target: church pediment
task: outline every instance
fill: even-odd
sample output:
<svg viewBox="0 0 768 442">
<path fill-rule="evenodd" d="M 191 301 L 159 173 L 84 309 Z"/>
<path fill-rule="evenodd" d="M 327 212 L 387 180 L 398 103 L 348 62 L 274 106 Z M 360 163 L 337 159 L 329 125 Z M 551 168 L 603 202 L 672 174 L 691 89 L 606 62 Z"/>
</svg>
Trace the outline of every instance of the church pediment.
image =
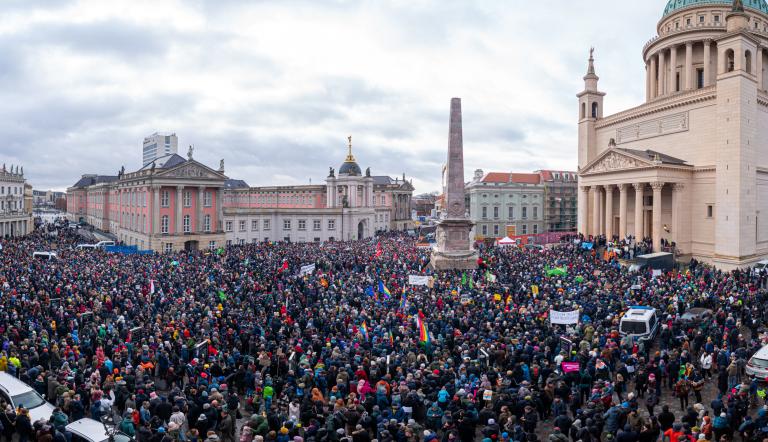
<svg viewBox="0 0 768 442">
<path fill-rule="evenodd" d="M 191 178 L 214 179 L 225 179 L 225 176 L 199 164 L 194 162 L 190 163 L 189 160 L 187 163 L 163 172 L 158 175 L 167 178 Z"/>
<path fill-rule="evenodd" d="M 613 149 L 610 149 L 584 168 L 581 172 L 582 175 L 602 173 L 654 166 L 654 164 L 650 162 L 630 154 Z"/>
</svg>

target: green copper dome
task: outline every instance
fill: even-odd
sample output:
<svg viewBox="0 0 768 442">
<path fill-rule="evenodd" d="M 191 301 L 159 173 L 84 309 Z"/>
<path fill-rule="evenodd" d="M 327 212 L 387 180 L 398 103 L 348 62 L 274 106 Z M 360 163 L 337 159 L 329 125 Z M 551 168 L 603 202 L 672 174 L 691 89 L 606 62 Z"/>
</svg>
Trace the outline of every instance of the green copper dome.
<svg viewBox="0 0 768 442">
<path fill-rule="evenodd" d="M 695 6 L 712 5 L 716 5 L 718 6 L 725 5 L 729 6 L 733 4 L 733 0 L 669 0 L 664 10 L 663 17 L 665 17 L 680 10 Z M 768 15 L 768 3 L 764 0 L 743 0 L 744 8 L 755 10 L 764 14 Z"/>
</svg>

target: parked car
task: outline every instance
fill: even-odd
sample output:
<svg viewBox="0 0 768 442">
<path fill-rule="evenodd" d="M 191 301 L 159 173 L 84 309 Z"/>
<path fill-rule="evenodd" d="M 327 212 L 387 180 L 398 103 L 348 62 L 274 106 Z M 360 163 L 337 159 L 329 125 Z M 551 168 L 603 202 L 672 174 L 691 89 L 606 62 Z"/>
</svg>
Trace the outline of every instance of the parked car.
<svg viewBox="0 0 768 442">
<path fill-rule="evenodd" d="M 29 410 L 30 419 L 33 423 L 40 419 L 49 420 L 54 410 L 54 406 L 46 401 L 39 393 L 30 386 L 11 375 L 4 372 L 0 372 L 0 397 L 13 406 L 13 408 L 23 407 Z"/>
<path fill-rule="evenodd" d="M 712 319 L 714 314 L 712 310 L 706 308 L 697 307 L 686 310 L 681 316 L 680 320 L 687 323 L 699 324 L 707 320 Z"/>
<path fill-rule="evenodd" d="M 756 378 L 762 380 L 768 379 L 768 344 L 756 352 L 748 361 L 745 368 L 746 375 L 752 378 Z"/>
<path fill-rule="evenodd" d="M 72 442 L 105 442 L 109 441 L 112 434 L 114 442 L 130 442 L 134 439 L 120 431 L 115 431 L 114 427 L 105 424 L 99 421 L 89 418 L 84 418 L 68 424 L 65 428 L 72 436 Z"/>
</svg>

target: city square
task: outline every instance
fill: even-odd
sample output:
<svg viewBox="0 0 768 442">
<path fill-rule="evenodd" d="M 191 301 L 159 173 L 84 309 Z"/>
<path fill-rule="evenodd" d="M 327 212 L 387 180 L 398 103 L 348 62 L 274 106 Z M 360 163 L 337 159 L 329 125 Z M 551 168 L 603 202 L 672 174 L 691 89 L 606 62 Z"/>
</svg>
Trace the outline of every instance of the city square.
<svg viewBox="0 0 768 442">
<path fill-rule="evenodd" d="M 274 2 L 129 3 L 64 0 L 56 5 L 7 4 L 9 20 L 0 19 L 0 45 L 19 43 L 12 57 L 44 51 L 40 72 L 57 62 L 59 74 L 41 77 L 0 62 L 0 77 L 20 82 L 0 93 L 5 98 L 39 87 L 40 96 L 0 106 L 9 123 L 0 175 L 0 437 L 9 442 L 470 442 L 716 442 L 768 440 L 768 164 L 762 164 L 768 150 L 768 3 L 764 0 L 675 0 L 584 9 L 559 0 L 524 11 L 502 4 L 387 4 L 297 1 L 297 8 Z M 485 65 L 509 68 L 493 38 L 511 32 L 518 50 L 531 46 L 526 22 L 509 32 L 509 22 L 543 12 L 576 18 L 562 25 L 561 64 L 551 63 L 538 75 L 503 87 Z M 595 33 L 597 22 L 616 12 L 640 14 L 621 39 Z M 638 30 L 656 25 L 638 60 L 618 63 Z M 30 107 L 53 97 L 68 102 L 53 125 Z M 563 72 L 578 73 L 568 97 L 550 85 L 562 81 Z M 413 86 L 405 82 L 392 60 L 409 60 Z M 148 11 L 165 14 L 168 23 L 142 23 Z M 183 74 L 166 72 L 187 67 L 205 49 L 201 63 Z M 106 103 L 115 100 L 128 110 L 112 113 Z M 499 99 L 510 87 L 522 100 Z M 157 62 L 141 65 L 146 47 Z M 93 97 L 73 102 L 69 92 Z M 174 90 L 190 97 L 174 103 Z M 483 68 L 459 67 L 474 59 Z"/>
</svg>

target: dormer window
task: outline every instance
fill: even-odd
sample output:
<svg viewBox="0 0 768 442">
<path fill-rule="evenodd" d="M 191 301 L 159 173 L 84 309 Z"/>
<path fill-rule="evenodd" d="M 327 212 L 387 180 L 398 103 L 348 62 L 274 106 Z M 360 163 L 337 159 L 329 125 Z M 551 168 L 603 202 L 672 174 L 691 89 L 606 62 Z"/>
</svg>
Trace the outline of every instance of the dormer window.
<svg viewBox="0 0 768 442">
<path fill-rule="evenodd" d="M 715 23 L 719 23 L 720 21 L 720 17 L 719 15 L 715 15 L 714 17 L 714 21 Z"/>
</svg>

